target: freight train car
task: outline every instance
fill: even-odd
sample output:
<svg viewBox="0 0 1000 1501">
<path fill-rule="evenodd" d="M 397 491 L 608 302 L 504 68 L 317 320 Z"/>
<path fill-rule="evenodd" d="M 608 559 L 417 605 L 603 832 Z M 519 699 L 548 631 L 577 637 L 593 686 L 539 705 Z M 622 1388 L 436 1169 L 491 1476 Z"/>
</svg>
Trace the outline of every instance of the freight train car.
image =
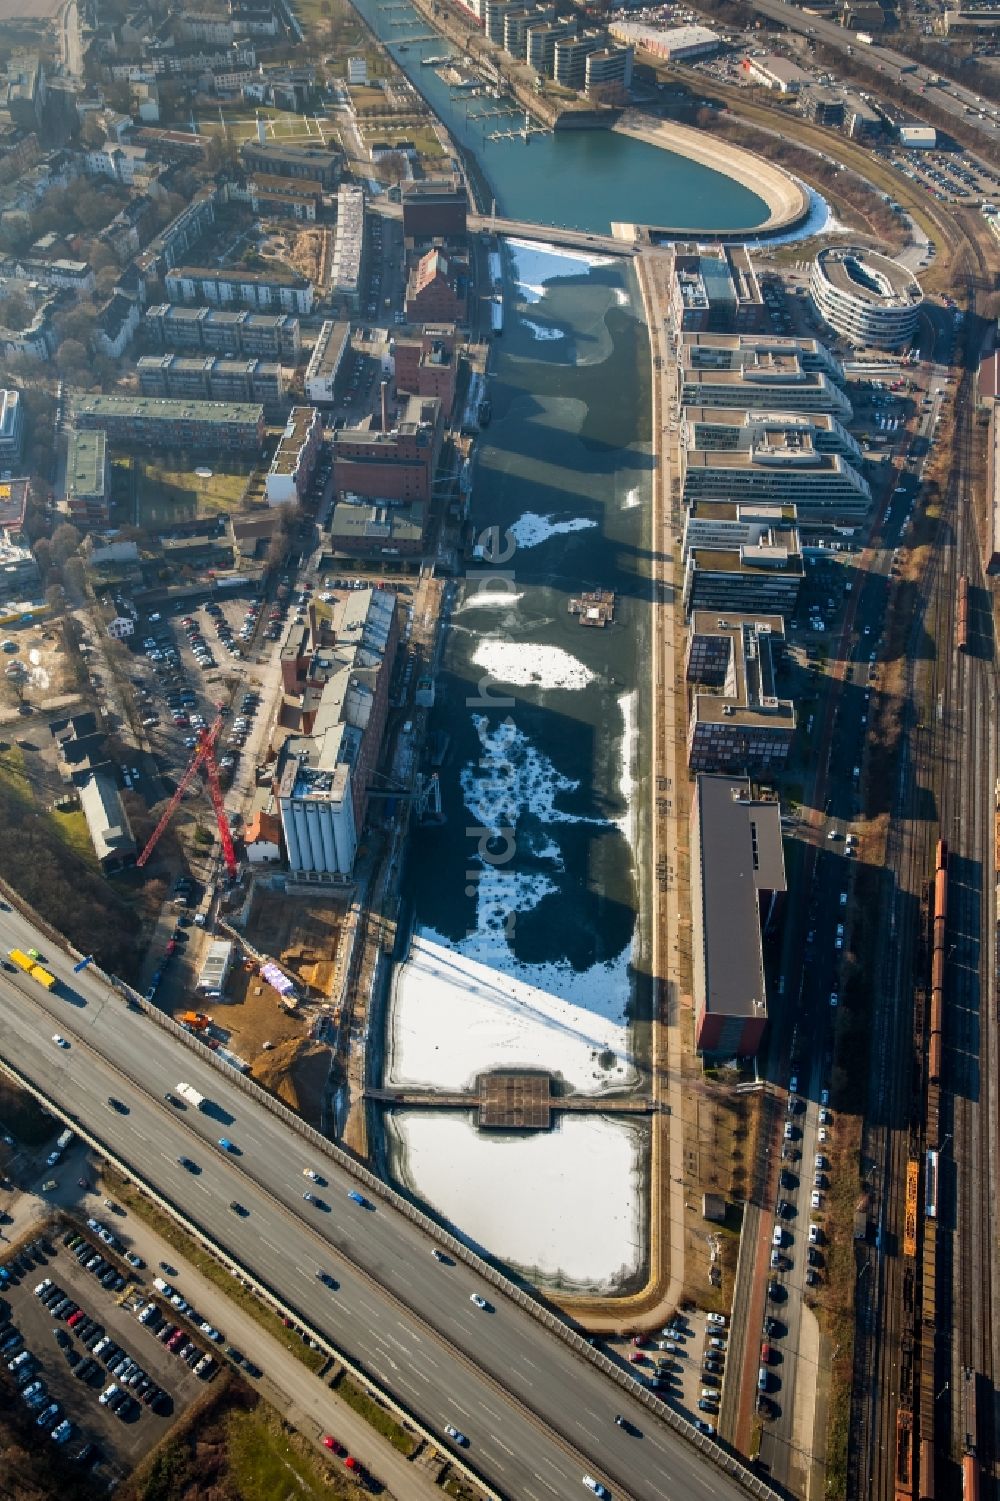
<svg viewBox="0 0 1000 1501">
<path fill-rule="evenodd" d="M 968 649 L 969 577 L 964 574 L 960 576 L 956 620 L 956 648 L 962 652 Z"/>
<path fill-rule="evenodd" d="M 942 1027 L 947 914 L 948 906 L 948 848 L 946 840 L 939 840 L 936 849 L 933 903 L 931 981 L 928 1056 L 928 1079 L 931 1084 L 940 1083 L 942 1058 Z"/>
</svg>

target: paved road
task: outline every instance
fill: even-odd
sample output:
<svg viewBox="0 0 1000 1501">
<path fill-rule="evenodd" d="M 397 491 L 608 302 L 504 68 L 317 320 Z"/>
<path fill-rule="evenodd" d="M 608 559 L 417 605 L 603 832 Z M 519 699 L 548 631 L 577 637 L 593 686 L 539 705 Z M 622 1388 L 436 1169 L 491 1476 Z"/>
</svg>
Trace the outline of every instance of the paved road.
<svg viewBox="0 0 1000 1501">
<path fill-rule="evenodd" d="M 0 946 L 38 946 L 63 985 L 51 996 L 21 974 L 0 974 L 4 1054 L 142 1173 L 357 1363 L 365 1367 L 434 1431 L 451 1421 L 470 1437 L 469 1459 L 502 1493 L 531 1501 L 580 1496 L 584 1469 L 609 1479 L 614 1497 L 661 1501 L 664 1494 L 696 1501 L 739 1496 L 737 1486 L 516 1306 L 490 1293 L 491 1312 L 482 1312 L 469 1301 L 473 1291 L 485 1292 L 464 1265 L 442 1266 L 430 1256 L 430 1243 L 417 1227 L 383 1203 L 367 1212 L 345 1199 L 351 1180 L 340 1168 L 319 1162 L 293 1130 L 249 1101 L 227 1078 L 141 1014 L 129 1011 L 95 974 L 80 975 L 15 913 L 0 913 Z M 184 1078 L 233 1118 L 224 1125 L 190 1108 L 178 1113 L 162 1097 Z M 303 1168 L 321 1169 L 330 1186 L 317 1190 L 331 1207 L 325 1212 L 303 1203 Z M 615 1411 L 628 1415 L 641 1436 L 630 1436 L 613 1425 Z M 242 1155 L 233 1158 L 215 1145 L 222 1130 L 239 1146 Z M 341 1286 L 334 1294 L 316 1280 L 318 1269 L 330 1270 Z M 111 1094 L 128 1104 L 128 1116 L 116 1115 L 106 1104 Z M 192 1157 L 201 1171 L 189 1174 L 176 1159 Z M 245 1220 L 229 1211 L 233 1199 L 250 1210 Z M 56 1029 L 72 1044 L 63 1050 L 50 1040 Z"/>
<path fill-rule="evenodd" d="M 929 86 L 930 71 L 921 65 L 917 67 L 903 54 L 881 44 L 869 45 L 859 41 L 857 33 L 782 0 L 755 0 L 755 9 L 786 26 L 789 30 L 809 35 L 845 53 L 850 49 L 862 61 L 882 71 L 886 77 L 912 95 L 913 110 L 919 115 L 921 103 L 932 104 L 981 134 L 983 150 L 993 156 L 1000 126 L 993 118 L 979 119 L 965 110 L 974 108 L 977 114 L 987 108 L 972 91 L 948 79 L 940 86 Z"/>
</svg>

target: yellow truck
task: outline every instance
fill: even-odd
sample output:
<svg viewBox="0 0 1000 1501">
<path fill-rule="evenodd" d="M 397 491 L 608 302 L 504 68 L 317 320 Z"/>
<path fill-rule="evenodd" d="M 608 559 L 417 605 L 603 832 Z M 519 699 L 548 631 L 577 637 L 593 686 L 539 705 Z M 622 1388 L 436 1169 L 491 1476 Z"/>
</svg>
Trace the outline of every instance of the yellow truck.
<svg viewBox="0 0 1000 1501">
<path fill-rule="evenodd" d="M 52 990 L 56 984 L 56 977 L 49 972 L 35 959 L 28 954 L 14 947 L 9 952 L 10 960 L 48 990 Z"/>
</svg>

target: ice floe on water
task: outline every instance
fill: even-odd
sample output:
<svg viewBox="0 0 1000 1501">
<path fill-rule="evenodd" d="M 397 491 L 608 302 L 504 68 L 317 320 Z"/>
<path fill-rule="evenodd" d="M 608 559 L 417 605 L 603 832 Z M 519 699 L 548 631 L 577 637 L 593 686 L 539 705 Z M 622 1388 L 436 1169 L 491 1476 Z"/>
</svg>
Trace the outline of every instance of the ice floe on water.
<svg viewBox="0 0 1000 1501">
<path fill-rule="evenodd" d="M 521 642 L 507 638 L 486 637 L 480 642 L 471 661 L 499 683 L 517 686 L 536 686 L 543 689 L 582 689 L 594 680 L 594 673 L 570 653 L 557 646 Z"/>
<path fill-rule="evenodd" d="M 641 505 L 641 497 L 638 487 L 633 487 L 628 490 L 622 503 L 622 510 L 632 509 Z"/>
<path fill-rule="evenodd" d="M 525 512 L 508 529 L 517 547 L 530 548 L 539 545 L 554 536 L 566 535 L 598 526 L 596 520 L 578 517 L 560 521 L 549 515 L 543 515 L 532 512 Z"/>
<path fill-rule="evenodd" d="M 527 1270 L 535 1280 L 561 1286 L 613 1291 L 640 1268 L 643 1254 L 643 1195 L 640 1190 L 646 1127 L 598 1115 L 557 1115 L 552 1130 L 513 1138 L 478 1134 L 462 1114 L 424 1111 L 394 1111 L 387 1119 L 394 1165 L 402 1181 L 450 1220 L 463 1238 Z"/>
<path fill-rule="evenodd" d="M 525 327 L 537 341 L 555 341 L 564 339 L 566 336 L 563 330 L 547 325 L 543 325 L 527 319 L 521 319 L 521 326 Z"/>
<path fill-rule="evenodd" d="M 496 609 L 513 608 L 523 597 L 523 593 L 496 587 L 470 589 L 456 608 L 455 613 L 477 609 Z"/>
<path fill-rule="evenodd" d="M 550 244 L 509 238 L 506 242 L 514 262 L 515 282 L 522 299 L 529 303 L 536 303 L 544 297 L 547 283 L 560 278 L 577 277 L 592 268 L 614 264 L 614 257 L 594 255 L 581 251 L 558 248 Z"/>
</svg>

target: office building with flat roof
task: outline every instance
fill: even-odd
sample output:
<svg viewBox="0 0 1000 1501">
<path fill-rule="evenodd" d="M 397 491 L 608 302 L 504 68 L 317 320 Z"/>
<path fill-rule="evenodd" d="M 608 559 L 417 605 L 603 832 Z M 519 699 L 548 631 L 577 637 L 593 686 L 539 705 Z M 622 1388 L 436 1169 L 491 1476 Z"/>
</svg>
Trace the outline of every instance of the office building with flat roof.
<svg viewBox="0 0 1000 1501">
<path fill-rule="evenodd" d="M 632 46 L 636 51 L 645 52 L 671 62 L 686 61 L 712 55 L 722 44 L 719 35 L 702 25 L 686 25 L 674 27 L 658 27 L 616 19 L 609 27 L 610 34 L 621 43 Z"/>
<path fill-rule="evenodd" d="M 796 722 L 794 704 L 776 694 L 775 682 L 778 660 L 784 645 L 784 625 L 781 617 L 695 611 L 690 618 L 685 669 L 687 683 L 692 685 L 687 747 L 689 769 L 697 771 L 774 775 L 784 768 L 791 748 Z"/>
<path fill-rule="evenodd" d="M 810 294 L 818 316 L 830 327 L 856 345 L 893 350 L 911 342 L 916 334 L 924 295 L 919 283 L 910 271 L 891 259 L 867 248 L 836 246 L 820 251 L 813 263 L 809 285 Z"/>
<path fill-rule="evenodd" d="M 763 935 L 776 917 L 786 885 L 778 801 L 754 797 L 749 779 L 733 775 L 698 773 L 691 813 L 691 890 L 693 993 L 696 1047 L 700 1052 L 723 1057 L 754 1057 L 760 1045 L 769 1013 L 763 957 Z"/>
<path fill-rule="evenodd" d="M 404 238 L 409 242 L 418 242 L 430 239 L 458 239 L 466 235 L 468 206 L 465 189 L 458 177 L 429 178 L 403 183 L 401 187 Z"/>
<path fill-rule="evenodd" d="M 856 464 L 863 464 L 863 454 L 859 444 L 837 417 L 830 413 L 769 411 L 740 411 L 734 408 L 711 408 L 688 406 L 681 411 L 681 442 L 703 450 L 748 450 L 765 436 L 768 430 L 783 430 L 807 435 L 819 453 L 838 454 Z"/>
<path fill-rule="evenodd" d="M 73 396 L 72 411 L 75 427 L 84 430 L 100 429 L 113 442 L 125 445 L 207 450 L 220 449 L 247 451 L 259 449 L 264 439 L 264 414 L 261 404 L 169 399 L 165 398 L 94 395 L 78 393 Z"/>
<path fill-rule="evenodd" d="M 98 429 L 92 430 L 70 427 L 66 432 L 67 446 L 65 492 L 68 509 L 73 521 L 90 526 L 107 525 L 110 508 L 109 476 L 106 434 Z"/>
<path fill-rule="evenodd" d="M 758 280 L 745 246 L 693 247 L 678 244 L 673 257 L 670 289 L 669 316 L 674 328 L 681 332 L 710 332 L 729 333 L 758 327 L 763 320 L 764 302 Z"/>
<path fill-rule="evenodd" d="M 693 545 L 687 552 L 683 585 L 683 603 L 687 615 L 698 609 L 752 613 L 771 613 L 787 617 L 793 614 L 805 574 L 802 555 L 765 531 L 758 542 L 717 548 Z"/>
<path fill-rule="evenodd" d="M 709 407 L 737 407 L 747 410 L 827 411 L 846 421 L 851 417 L 853 408 L 838 383 L 843 370 L 824 347 L 813 340 L 779 340 L 756 335 L 683 333 L 678 345 L 678 370 L 681 404 Z"/>
<path fill-rule="evenodd" d="M 308 622 L 291 624 L 280 654 L 284 703 L 281 715 L 282 726 L 292 729 L 279 754 L 276 791 L 289 867 L 298 879 L 320 882 L 343 881 L 351 876 L 367 809 L 368 791 L 382 746 L 388 709 L 388 692 L 399 631 L 397 602 L 393 591 L 376 588 L 345 592 L 329 602 L 316 600 L 310 605 Z"/>
<path fill-rule="evenodd" d="M 741 546 L 780 545 L 793 555 L 801 555 L 801 548 L 796 509 L 794 505 L 740 504 L 730 501 L 700 500 L 693 503 L 686 513 L 682 538 L 682 559 L 686 560 L 692 548 L 702 548 L 738 551 Z"/>
<path fill-rule="evenodd" d="M 316 180 L 323 190 L 330 191 L 336 186 L 340 173 L 342 158 L 339 152 L 328 147 L 316 145 L 293 145 L 281 142 L 250 139 L 241 146 L 241 157 L 248 172 L 265 174 L 290 179 Z"/>
<path fill-rule="evenodd" d="M 346 494 L 334 507 L 330 528 L 330 545 L 335 558 L 390 562 L 423 556 L 429 508 L 424 501 L 404 502 L 374 501 Z"/>
<path fill-rule="evenodd" d="M 690 431 L 680 447 L 680 473 L 683 498 L 687 505 L 698 499 L 729 499 L 740 502 L 796 505 L 801 520 L 826 520 L 842 516 L 852 518 L 866 515 L 873 500 L 867 480 L 842 456 L 818 451 L 810 432 L 773 424 L 750 432 L 747 445 L 738 449 L 697 449 Z"/>
<path fill-rule="evenodd" d="M 10 470 L 18 464 L 22 453 L 24 429 L 23 405 L 20 392 L 13 388 L 0 389 L 0 468 Z"/>
</svg>

